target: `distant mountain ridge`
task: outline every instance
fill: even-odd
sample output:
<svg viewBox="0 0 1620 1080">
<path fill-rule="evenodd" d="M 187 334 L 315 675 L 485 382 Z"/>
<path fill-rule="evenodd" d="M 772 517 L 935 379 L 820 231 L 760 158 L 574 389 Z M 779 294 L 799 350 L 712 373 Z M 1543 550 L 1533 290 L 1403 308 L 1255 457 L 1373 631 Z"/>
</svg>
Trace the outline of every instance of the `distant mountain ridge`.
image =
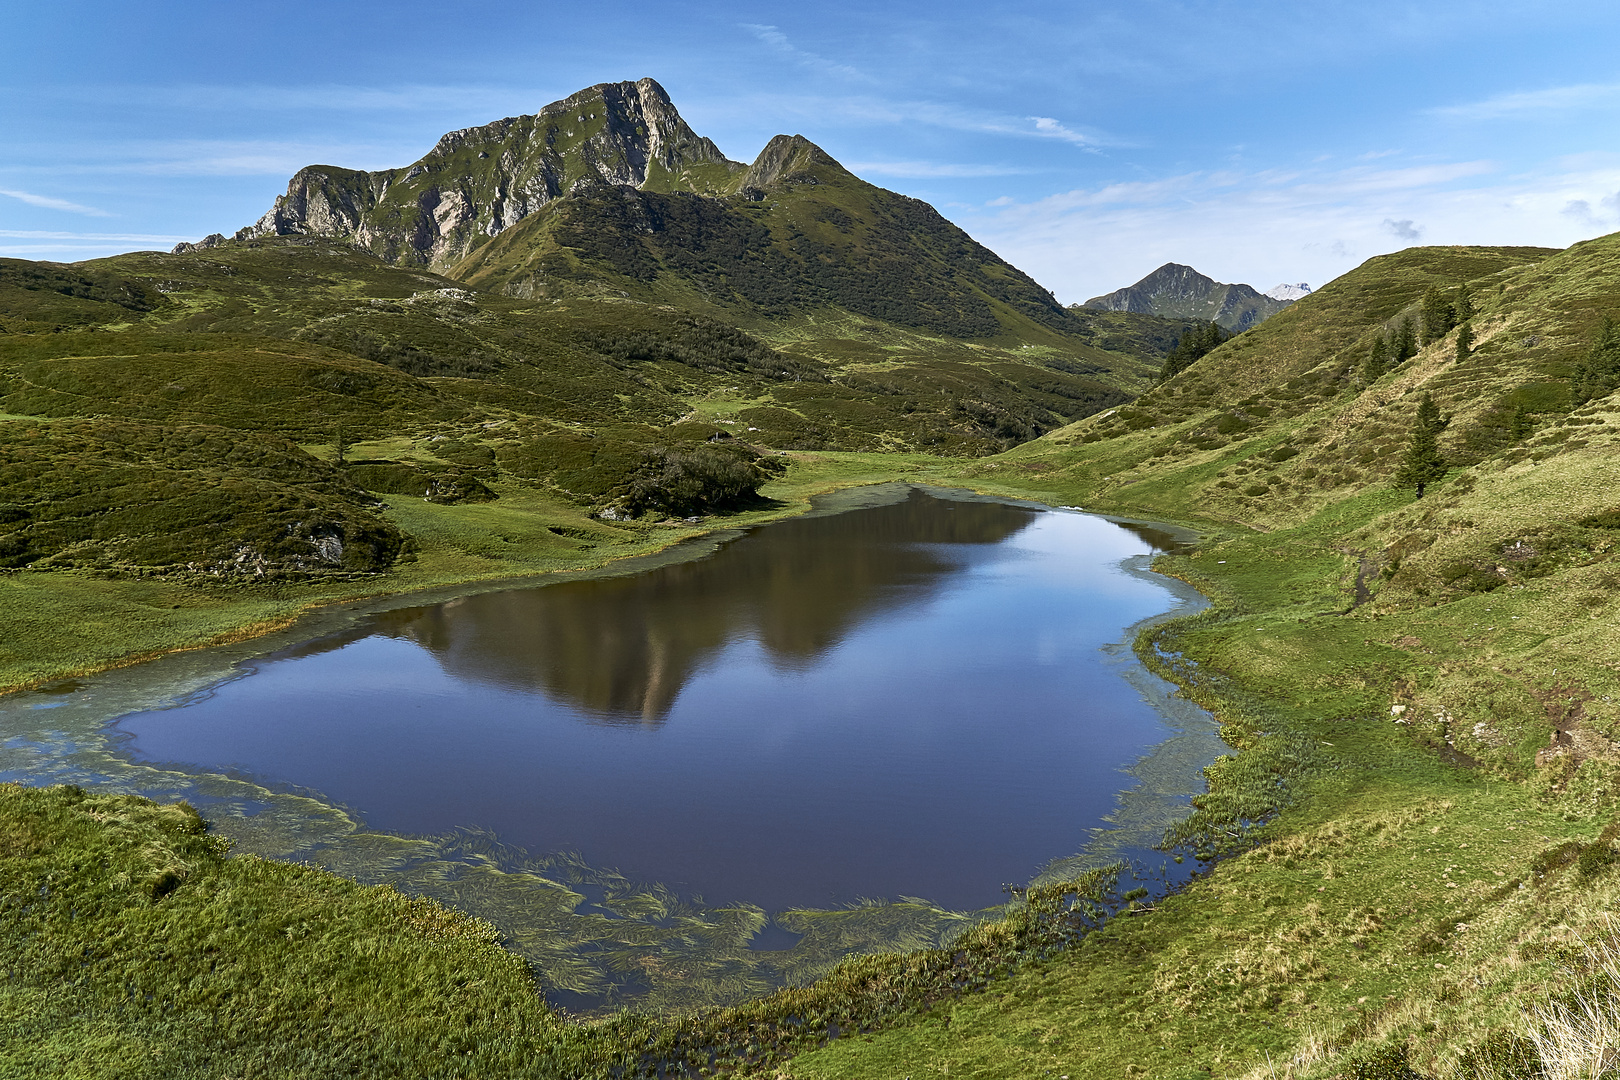
<svg viewBox="0 0 1620 1080">
<path fill-rule="evenodd" d="M 1215 322 L 1229 330 L 1242 331 L 1261 322 L 1280 311 L 1291 301 L 1262 294 L 1249 285 L 1220 283 L 1185 265 L 1168 262 L 1133 285 L 1085 301 L 1083 307 L 1103 310 L 1133 312 L 1175 318 L 1190 318 Z"/>
<path fill-rule="evenodd" d="M 299 171 L 263 218 L 234 235 L 239 242 L 267 236 L 316 236 L 351 243 L 395 265 L 425 267 L 474 286 L 524 298 L 605 295 L 661 302 L 749 323 L 780 320 L 830 306 L 905 328 L 968 339 L 1088 338 L 1089 324 L 1061 306 L 1050 292 L 921 202 L 868 184 L 801 135 L 777 135 L 750 166 L 733 161 L 688 126 L 656 80 L 598 84 L 528 115 L 446 134 L 428 154 L 409 167 L 369 172 L 315 164 Z M 227 242 L 219 234 L 174 249 L 181 254 Z"/>
</svg>

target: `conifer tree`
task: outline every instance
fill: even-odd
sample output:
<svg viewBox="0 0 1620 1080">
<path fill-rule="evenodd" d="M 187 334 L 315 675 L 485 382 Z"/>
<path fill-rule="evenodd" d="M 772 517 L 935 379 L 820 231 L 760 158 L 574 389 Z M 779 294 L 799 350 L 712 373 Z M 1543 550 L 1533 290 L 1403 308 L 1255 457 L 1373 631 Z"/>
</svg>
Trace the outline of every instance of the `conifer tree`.
<svg viewBox="0 0 1620 1080">
<path fill-rule="evenodd" d="M 1460 323 L 1466 323 L 1476 312 L 1468 286 L 1466 282 L 1459 282 L 1456 298 L 1453 304 L 1453 311 L 1455 320 Z"/>
<path fill-rule="evenodd" d="M 1572 407 L 1577 407 L 1597 398 L 1605 396 L 1620 386 L 1620 330 L 1611 318 L 1605 317 L 1597 335 L 1586 355 L 1578 365 L 1572 378 Z"/>
<path fill-rule="evenodd" d="M 1533 430 L 1534 426 L 1532 417 L 1522 404 L 1517 404 L 1514 409 L 1511 420 L 1510 433 L 1513 442 L 1518 443 L 1528 436 Z"/>
<path fill-rule="evenodd" d="M 1464 322 L 1458 331 L 1455 352 L 1455 362 L 1461 363 L 1467 360 L 1471 355 L 1474 338 L 1470 323 Z"/>
<path fill-rule="evenodd" d="M 1454 325 L 1452 305 L 1446 300 L 1437 286 L 1431 285 L 1424 294 L 1421 307 L 1422 327 L 1421 345 L 1426 346 L 1444 337 Z"/>
<path fill-rule="evenodd" d="M 1364 385 L 1370 386 L 1386 373 L 1387 369 L 1388 345 L 1384 336 L 1380 333 L 1374 340 L 1371 350 L 1362 368 L 1362 377 Z"/>
<path fill-rule="evenodd" d="M 1158 380 L 1160 384 L 1184 370 L 1196 361 L 1236 335 L 1213 321 L 1200 325 L 1182 335 L 1163 362 Z"/>
<path fill-rule="evenodd" d="M 1395 334 L 1394 349 L 1394 362 L 1398 364 L 1410 359 L 1416 355 L 1418 346 L 1417 341 L 1416 330 L 1412 319 L 1409 315 L 1402 321 Z"/>
<path fill-rule="evenodd" d="M 1394 481 L 1398 486 L 1415 488 L 1417 498 L 1422 499 L 1427 485 L 1443 478 L 1449 466 L 1437 447 L 1439 434 L 1449 424 L 1449 418 L 1443 417 L 1429 393 L 1425 392 L 1419 401 L 1415 420 L 1404 459 Z"/>
</svg>

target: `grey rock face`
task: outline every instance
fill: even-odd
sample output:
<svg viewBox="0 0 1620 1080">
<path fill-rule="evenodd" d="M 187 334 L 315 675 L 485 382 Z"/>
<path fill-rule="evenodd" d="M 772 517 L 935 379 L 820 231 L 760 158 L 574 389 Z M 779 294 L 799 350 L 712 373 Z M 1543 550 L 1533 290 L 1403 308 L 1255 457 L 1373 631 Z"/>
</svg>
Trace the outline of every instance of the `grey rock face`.
<svg viewBox="0 0 1620 1080">
<path fill-rule="evenodd" d="M 226 238 L 222 234 L 214 233 L 195 243 L 182 242 L 175 245 L 170 254 L 176 255 L 212 249 L 217 247 L 226 242 Z"/>
<path fill-rule="evenodd" d="M 702 186 L 704 176 L 692 177 L 693 170 L 711 165 L 709 180 L 727 184 L 744 166 L 726 159 L 713 142 L 695 134 L 680 116 L 661 86 L 652 79 L 596 85 L 532 114 L 447 133 L 429 153 L 408 168 L 369 172 L 325 166 L 308 166 L 293 177 L 287 191 L 259 221 L 236 234 L 237 240 L 269 235 L 311 235 L 351 241 L 391 262 L 449 269 L 488 237 L 496 236 L 561 196 L 601 184 L 632 187 L 655 186 L 682 177 L 684 187 Z"/>
<path fill-rule="evenodd" d="M 1277 300 L 1258 292 L 1248 285 L 1220 283 L 1183 264 L 1168 263 L 1133 285 L 1086 301 L 1084 307 L 1106 310 L 1127 311 L 1176 318 L 1192 318 L 1215 322 L 1229 329 L 1240 331 L 1255 325 L 1281 310 L 1289 301 Z"/>
<path fill-rule="evenodd" d="M 816 166 L 829 166 L 836 169 L 843 169 L 841 165 L 813 143 L 801 135 L 778 135 L 767 144 L 743 178 L 741 189 L 744 196 L 752 201 L 760 201 L 765 191 L 792 183 L 816 184 L 818 181 L 811 170 Z"/>
</svg>

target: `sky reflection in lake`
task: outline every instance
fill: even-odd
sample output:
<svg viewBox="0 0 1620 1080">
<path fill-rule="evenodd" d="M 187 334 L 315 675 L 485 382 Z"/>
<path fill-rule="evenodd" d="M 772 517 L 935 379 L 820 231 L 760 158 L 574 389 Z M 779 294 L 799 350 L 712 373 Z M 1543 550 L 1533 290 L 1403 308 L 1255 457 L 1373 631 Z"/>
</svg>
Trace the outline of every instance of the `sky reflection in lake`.
<svg viewBox="0 0 1620 1080">
<path fill-rule="evenodd" d="M 1150 546 L 1127 529 L 1084 515 L 935 497 L 915 489 L 905 501 L 762 527 L 707 558 L 629 576 L 494 593 L 383 615 L 362 630 L 291 649 L 180 707 L 124 718 L 137 757 L 222 768 L 317 790 L 362 812 L 374 828 L 425 834 L 473 824 L 534 851 L 578 850 L 587 860 L 719 901 L 749 901 L 773 910 L 908 895 L 967 909 L 997 902 L 1004 882 L 1024 883 L 1046 861 L 1078 851 L 1128 781 L 1119 771 L 1167 734 L 1167 728 L 1097 652 L 1126 626 L 1172 605 L 1167 591 L 1116 566 Z"/>
</svg>

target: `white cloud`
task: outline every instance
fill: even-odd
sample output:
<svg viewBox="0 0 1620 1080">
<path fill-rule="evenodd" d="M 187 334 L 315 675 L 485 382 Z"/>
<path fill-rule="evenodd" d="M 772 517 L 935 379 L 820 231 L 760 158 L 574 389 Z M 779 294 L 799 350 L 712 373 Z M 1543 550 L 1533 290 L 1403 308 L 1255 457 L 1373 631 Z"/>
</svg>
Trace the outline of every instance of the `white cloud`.
<svg viewBox="0 0 1620 1080">
<path fill-rule="evenodd" d="M 774 52 L 791 59 L 802 66 L 847 78 L 865 78 L 862 72 L 853 67 L 835 62 L 819 55 L 796 47 L 791 43 L 786 35 L 773 25 L 739 24 Z"/>
<path fill-rule="evenodd" d="M 864 176 L 871 175 L 901 178 L 976 178 L 1030 174 L 1034 170 L 1015 166 L 958 164 L 917 161 L 897 162 L 867 161 L 850 163 L 846 166 L 856 174 Z"/>
<path fill-rule="evenodd" d="M 128 106 L 238 112 L 362 112 L 465 113 L 486 118 L 532 112 L 579 89 L 573 86 L 551 90 L 480 85 L 430 85 L 364 86 L 332 83 L 288 86 L 267 84 L 76 85 L 46 88 L 38 92 L 62 99 L 93 103 L 116 100 Z"/>
<path fill-rule="evenodd" d="M 1475 121 L 1538 116 L 1612 107 L 1620 102 L 1620 83 L 1600 83 L 1548 88 L 1542 90 L 1499 94 L 1477 102 L 1428 109 L 1430 114 L 1446 118 Z"/>
<path fill-rule="evenodd" d="M 1137 147 L 1139 143 L 1100 129 L 1049 117 L 1030 117 L 933 101 L 904 100 L 864 95 L 780 95 L 751 94 L 746 101 L 705 103 L 706 111 L 713 116 L 727 115 L 735 121 L 752 121 L 760 115 L 773 116 L 777 124 L 789 124 L 797 117 L 816 130 L 836 129 L 839 125 L 912 127 L 919 125 L 969 133 L 1067 142 L 1087 150 Z"/>
<path fill-rule="evenodd" d="M 158 176 L 272 176 L 286 179 L 305 165 L 326 164 L 362 169 L 401 167 L 419 158 L 431 148 L 431 141 L 419 146 L 253 140 L 244 141 L 178 140 L 35 148 L 56 158 L 49 166 L 11 165 L 6 170 L 14 175 L 39 174 L 54 176 L 128 174 Z"/>
<path fill-rule="evenodd" d="M 55 231 L 0 229 L 0 238 L 38 240 L 57 240 L 173 244 L 194 237 L 127 233 L 86 233 Z"/>
<path fill-rule="evenodd" d="M 37 207 L 75 213 L 89 216 L 108 217 L 113 215 L 99 209 L 48 196 L 44 196 L 20 190 L 0 189 L 0 195 L 12 198 Z"/>
<path fill-rule="evenodd" d="M 1034 125 L 1036 134 L 1045 137 L 1060 139 L 1088 149 L 1093 148 L 1093 139 L 1084 133 L 1072 129 L 1055 119 L 1047 117 L 1030 117 L 1029 119 Z"/>
<path fill-rule="evenodd" d="M 1372 256 L 1408 246 L 1415 232 L 1428 244 L 1517 244 L 1559 247 L 1620 227 L 1620 163 L 1583 170 L 1509 176 L 1475 161 L 1396 169 L 1252 173 L 1193 173 L 1068 192 L 1033 201 L 988 208 L 957 218 L 975 237 L 1052 289 L 1065 302 L 1078 302 L 1128 284 L 1168 261 L 1190 264 L 1216 279 L 1264 287 L 1272 281 L 1308 281 L 1317 287 Z M 1568 211 L 1577 201 L 1586 204 L 1583 214 Z"/>
</svg>

